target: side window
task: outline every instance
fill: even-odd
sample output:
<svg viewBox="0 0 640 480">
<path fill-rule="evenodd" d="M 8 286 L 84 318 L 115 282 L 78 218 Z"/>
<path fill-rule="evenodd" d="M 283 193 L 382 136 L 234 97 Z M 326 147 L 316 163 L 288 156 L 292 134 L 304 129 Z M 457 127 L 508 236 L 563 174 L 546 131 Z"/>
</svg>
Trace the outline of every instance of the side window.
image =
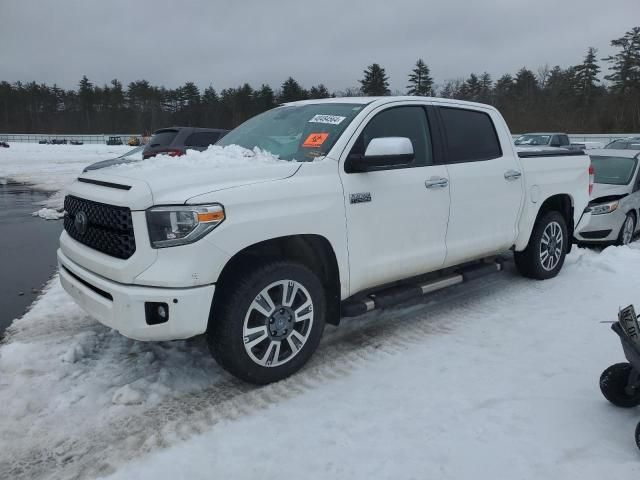
<svg viewBox="0 0 640 480">
<path fill-rule="evenodd" d="M 185 146 L 198 147 L 207 147 L 216 143 L 220 136 L 217 132 L 197 132 L 190 135 L 185 141 Z"/>
<path fill-rule="evenodd" d="M 496 131 L 489 115 L 481 111 L 442 107 L 439 109 L 445 133 L 448 163 L 455 163 L 479 161 L 497 158 L 502 156 L 502 152 Z"/>
<path fill-rule="evenodd" d="M 570 145 L 570 141 L 567 135 L 560 135 L 559 137 L 561 146 L 566 146 Z"/>
<path fill-rule="evenodd" d="M 392 107 L 380 113 L 370 120 L 362 132 L 351 150 L 351 154 L 364 155 L 369 142 L 375 138 L 388 137 L 405 137 L 410 139 L 414 148 L 415 159 L 411 166 L 424 166 L 433 164 L 432 148 L 428 124 L 424 108 L 417 106 Z"/>
</svg>

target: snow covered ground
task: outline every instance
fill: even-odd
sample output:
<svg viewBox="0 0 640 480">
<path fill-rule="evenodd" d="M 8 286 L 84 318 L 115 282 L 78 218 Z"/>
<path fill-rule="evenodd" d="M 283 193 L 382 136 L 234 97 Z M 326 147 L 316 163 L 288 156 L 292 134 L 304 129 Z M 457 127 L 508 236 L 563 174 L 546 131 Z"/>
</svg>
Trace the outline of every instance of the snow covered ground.
<svg viewBox="0 0 640 480">
<path fill-rule="evenodd" d="M 597 389 L 601 370 L 624 358 L 617 338 L 603 322 L 615 319 L 618 308 L 634 302 L 640 310 L 640 242 L 629 247 L 613 247 L 600 251 L 574 249 L 559 277 L 542 283 L 520 278 L 513 269 L 441 292 L 422 301 L 343 322 L 339 328 L 328 326 L 318 352 L 298 375 L 266 387 L 247 386 L 223 372 L 210 357 L 202 338 L 173 342 L 146 343 L 129 340 L 91 319 L 76 306 L 54 278 L 30 310 L 10 327 L 0 349 L 0 479 L 58 479 L 109 476 L 113 479 L 305 478 L 444 479 L 489 478 L 539 479 L 543 478 L 630 479 L 640 475 L 639 455 L 632 436 L 640 411 L 622 411 L 608 404 Z M 123 154 L 129 147 L 18 145 L 0 151 L 0 179 L 28 182 L 54 193 L 49 206 L 60 207 L 60 192 L 89 163 Z"/>
<path fill-rule="evenodd" d="M 4 410 L 0 426 L 0 478 L 88 478 L 112 474 L 114 479 L 201 478 L 383 478 L 528 478 L 634 479 L 640 471 L 633 433 L 639 414 L 610 407 L 598 391 L 598 377 L 605 367 L 623 359 L 617 338 L 602 321 L 614 320 L 619 306 L 640 302 L 640 245 L 595 251 L 575 249 L 558 278 L 543 283 L 524 279 L 511 270 L 445 291 L 422 302 L 343 322 L 339 328 L 328 327 L 320 349 L 303 371 L 288 380 L 265 387 L 248 386 L 226 375 L 210 358 L 202 339 L 151 344 L 128 340 L 86 316 L 62 290 L 55 278 L 32 309 L 9 329 L 7 341 L 0 348 L 0 403 Z"/>
<path fill-rule="evenodd" d="M 110 146 L 98 144 L 75 145 L 43 145 L 32 143 L 12 143 L 9 149 L 0 149 L 0 181 L 10 181 L 28 183 L 32 184 L 34 188 L 53 193 L 44 206 L 50 209 L 62 209 L 64 188 L 76 178 L 83 168 L 92 163 L 99 161 L 117 157 L 132 149 L 128 146 Z M 39 216 L 50 219 L 54 216 L 53 212 L 42 210 Z"/>
</svg>

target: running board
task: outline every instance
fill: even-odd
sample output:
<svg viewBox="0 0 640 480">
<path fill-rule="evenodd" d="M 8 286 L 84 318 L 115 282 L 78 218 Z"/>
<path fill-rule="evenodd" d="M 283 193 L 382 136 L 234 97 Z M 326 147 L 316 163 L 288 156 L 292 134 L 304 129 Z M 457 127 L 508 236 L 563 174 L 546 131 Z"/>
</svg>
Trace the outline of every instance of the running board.
<svg viewBox="0 0 640 480">
<path fill-rule="evenodd" d="M 355 317 L 377 309 L 390 307 L 424 295 L 502 270 L 504 266 L 500 260 L 489 263 L 481 263 L 461 268 L 449 275 L 428 281 L 392 287 L 354 299 L 345 300 L 341 304 L 341 317 Z"/>
</svg>

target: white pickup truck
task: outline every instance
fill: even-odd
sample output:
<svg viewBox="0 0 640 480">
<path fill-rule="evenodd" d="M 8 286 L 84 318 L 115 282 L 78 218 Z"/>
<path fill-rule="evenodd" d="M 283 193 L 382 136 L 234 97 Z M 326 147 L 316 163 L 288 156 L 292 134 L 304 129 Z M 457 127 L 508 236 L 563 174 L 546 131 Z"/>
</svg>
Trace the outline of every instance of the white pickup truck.
<svg viewBox="0 0 640 480">
<path fill-rule="evenodd" d="M 474 275 L 501 268 L 494 256 L 513 249 L 518 270 L 524 275 L 539 280 L 554 277 L 561 268 L 575 230 L 589 222 L 590 160 L 581 152 L 515 151 L 507 125 L 497 110 L 486 105 L 444 99 L 413 97 L 363 97 L 305 101 L 286 104 L 257 116 L 232 131 L 206 152 L 177 158 L 159 157 L 132 164 L 87 171 L 70 186 L 65 202 L 65 230 L 61 236 L 58 254 L 61 285 L 89 314 L 128 337 L 141 340 L 182 339 L 205 333 L 213 355 L 226 370 L 247 381 L 264 384 L 281 379 L 300 369 L 316 349 L 326 323 L 337 324 L 343 319 L 461 282 Z M 194 155 L 212 155 L 211 163 L 193 161 Z"/>
</svg>

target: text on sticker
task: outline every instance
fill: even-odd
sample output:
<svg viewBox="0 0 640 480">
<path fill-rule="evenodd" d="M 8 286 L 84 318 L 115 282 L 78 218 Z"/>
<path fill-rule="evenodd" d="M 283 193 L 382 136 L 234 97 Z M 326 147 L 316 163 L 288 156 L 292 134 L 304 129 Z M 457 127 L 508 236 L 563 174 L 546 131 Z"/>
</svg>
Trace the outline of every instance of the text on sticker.
<svg viewBox="0 0 640 480">
<path fill-rule="evenodd" d="M 319 114 L 312 117 L 309 121 L 309 123 L 320 123 L 336 125 L 340 124 L 347 117 L 332 115 L 325 115 Z"/>
<path fill-rule="evenodd" d="M 329 135 L 328 133 L 311 133 L 306 139 L 302 145 L 303 147 L 308 148 L 313 148 L 320 147 L 325 141 Z"/>
</svg>

